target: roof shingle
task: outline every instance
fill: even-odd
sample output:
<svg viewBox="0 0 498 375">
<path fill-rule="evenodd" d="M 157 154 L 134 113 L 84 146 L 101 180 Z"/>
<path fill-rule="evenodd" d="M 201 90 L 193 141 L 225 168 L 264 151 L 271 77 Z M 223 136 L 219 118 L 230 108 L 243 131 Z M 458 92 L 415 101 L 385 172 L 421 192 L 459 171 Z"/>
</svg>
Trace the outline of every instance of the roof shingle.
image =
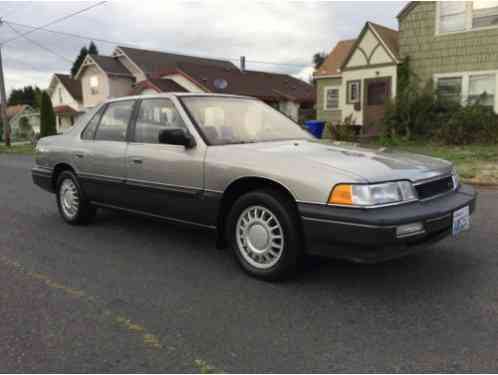
<svg viewBox="0 0 498 375">
<path fill-rule="evenodd" d="M 229 61 L 191 56 L 167 53 L 158 51 L 138 49 L 134 48 L 119 46 L 118 48 L 126 54 L 139 68 L 143 70 L 146 75 L 155 74 L 160 71 L 164 71 L 170 69 L 174 69 L 181 63 L 193 63 L 222 68 L 232 69 L 237 67 Z"/>
<path fill-rule="evenodd" d="M 323 63 L 319 66 L 314 76 L 316 77 L 332 75 L 337 75 L 341 73 L 340 69 L 345 60 L 349 54 L 356 40 L 354 38 L 349 40 L 343 40 L 338 42 L 331 52 L 325 59 Z"/>
<path fill-rule="evenodd" d="M 93 55 L 92 53 L 91 57 L 103 71 L 104 70 L 107 74 L 133 78 L 132 74 L 126 69 L 126 68 L 117 58 L 109 56 L 99 55 Z"/>
<path fill-rule="evenodd" d="M 78 80 L 73 79 L 70 75 L 57 73 L 55 75 L 61 83 L 75 100 L 78 101 L 82 101 L 82 93 L 81 82 Z"/>
</svg>

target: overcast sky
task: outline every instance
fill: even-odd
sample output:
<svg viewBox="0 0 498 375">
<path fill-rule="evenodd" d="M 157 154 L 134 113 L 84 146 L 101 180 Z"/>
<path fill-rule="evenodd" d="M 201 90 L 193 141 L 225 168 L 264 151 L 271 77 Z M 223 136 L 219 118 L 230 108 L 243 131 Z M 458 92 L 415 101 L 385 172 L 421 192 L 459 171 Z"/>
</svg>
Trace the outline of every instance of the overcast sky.
<svg viewBox="0 0 498 375">
<path fill-rule="evenodd" d="M 319 50 L 329 52 L 339 39 L 355 38 L 367 20 L 397 29 L 396 15 L 406 2 L 301 2 L 269 1 L 264 2 L 227 0 L 221 1 L 162 1 L 142 0 L 125 2 L 109 2 L 49 27 L 49 29 L 109 40 L 127 45 L 173 52 L 230 59 L 245 55 L 249 69 L 283 72 L 303 76 L 309 76 L 312 55 Z M 27 37 L 53 51 L 55 55 L 22 38 L 5 44 L 2 49 L 7 90 L 33 83 L 45 89 L 52 74 L 68 72 L 72 64 L 65 59 L 74 60 L 79 50 L 88 41 L 37 30 Z M 22 2 L 0 1 L 0 16 L 8 22 L 34 26 L 40 26 L 97 2 Z M 0 29 L 0 41 L 3 42 L 15 36 L 14 31 L 4 24 Z M 96 41 L 100 54 L 110 54 L 116 45 Z M 250 60 L 300 65 L 293 66 L 252 63 Z M 12 24 L 21 34 L 31 29 Z"/>
</svg>

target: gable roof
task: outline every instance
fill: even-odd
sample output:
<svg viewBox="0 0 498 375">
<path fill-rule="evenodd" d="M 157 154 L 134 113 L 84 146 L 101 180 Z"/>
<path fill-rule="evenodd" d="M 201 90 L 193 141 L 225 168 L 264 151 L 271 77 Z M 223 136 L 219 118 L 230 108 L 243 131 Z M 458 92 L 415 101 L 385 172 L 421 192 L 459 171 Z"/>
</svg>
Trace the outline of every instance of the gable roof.
<svg viewBox="0 0 498 375">
<path fill-rule="evenodd" d="M 388 48 L 399 61 L 399 32 L 396 30 L 388 28 L 382 25 L 377 24 L 370 22 L 370 24 L 380 37 L 385 43 Z"/>
<path fill-rule="evenodd" d="M 340 75 L 341 73 L 340 68 L 346 58 L 349 54 L 356 40 L 357 39 L 352 39 L 348 40 L 343 40 L 339 41 L 324 61 L 318 68 L 313 75 L 317 78 L 321 76 Z"/>
<path fill-rule="evenodd" d="M 7 106 L 6 110 L 7 116 L 7 117 L 9 120 L 18 114 L 22 112 L 26 109 L 31 108 L 29 105 L 21 104 L 17 104 L 19 105 L 15 105 Z"/>
<path fill-rule="evenodd" d="M 192 63 L 215 67 L 231 69 L 236 68 L 234 64 L 227 60 L 214 59 L 169 53 L 157 51 L 118 46 L 117 49 L 121 50 L 125 55 L 129 57 L 146 75 L 155 74 L 159 71 L 163 71 L 169 69 L 175 69 L 180 63 Z"/>
<path fill-rule="evenodd" d="M 341 70 L 346 65 L 353 54 L 357 46 L 358 46 L 367 30 L 370 30 L 376 35 L 380 42 L 385 48 L 387 53 L 391 55 L 392 59 L 397 63 L 399 62 L 399 32 L 390 28 L 367 21 L 361 31 L 358 37 L 355 41 L 347 56 L 344 60 L 341 66 Z"/>
<path fill-rule="evenodd" d="M 314 90 L 311 85 L 301 80 L 286 74 L 271 73 L 247 70 L 242 71 L 237 68 L 230 69 L 214 66 L 189 63 L 180 63 L 175 71 L 168 72 L 171 74 L 180 73 L 197 85 L 209 92 L 242 95 L 256 97 L 263 100 L 270 101 L 289 100 L 297 102 L 314 102 Z M 226 83 L 226 87 L 220 86 L 220 83 Z"/>
<path fill-rule="evenodd" d="M 73 79 L 70 75 L 66 74 L 56 73 L 54 75 L 66 89 L 73 98 L 77 101 L 82 101 L 82 92 L 81 83 L 79 80 Z"/>
<path fill-rule="evenodd" d="M 120 61 L 116 58 L 111 56 L 97 55 L 91 54 L 93 55 L 89 55 L 93 60 L 102 70 L 108 74 L 113 75 L 127 77 L 132 77 L 132 75 Z"/>
</svg>

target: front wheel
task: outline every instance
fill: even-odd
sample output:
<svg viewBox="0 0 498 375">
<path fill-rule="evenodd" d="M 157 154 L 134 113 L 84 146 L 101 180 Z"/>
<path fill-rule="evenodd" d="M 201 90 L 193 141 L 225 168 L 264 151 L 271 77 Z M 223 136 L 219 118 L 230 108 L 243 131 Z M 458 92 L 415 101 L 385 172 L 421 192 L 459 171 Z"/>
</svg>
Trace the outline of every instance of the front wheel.
<svg viewBox="0 0 498 375">
<path fill-rule="evenodd" d="M 302 255 L 302 245 L 300 225 L 295 209 L 290 200 L 278 191 L 268 190 L 261 190 L 247 193 L 239 198 L 232 207 L 227 221 L 228 227 L 229 241 L 239 263 L 246 272 L 253 276 L 268 280 L 277 280 L 287 277 L 295 271 Z"/>
<path fill-rule="evenodd" d="M 56 198 L 59 211 L 63 219 L 70 224 L 86 224 L 95 216 L 96 208 L 89 203 L 74 173 L 70 171 L 64 171 L 57 177 L 57 183 Z"/>
</svg>

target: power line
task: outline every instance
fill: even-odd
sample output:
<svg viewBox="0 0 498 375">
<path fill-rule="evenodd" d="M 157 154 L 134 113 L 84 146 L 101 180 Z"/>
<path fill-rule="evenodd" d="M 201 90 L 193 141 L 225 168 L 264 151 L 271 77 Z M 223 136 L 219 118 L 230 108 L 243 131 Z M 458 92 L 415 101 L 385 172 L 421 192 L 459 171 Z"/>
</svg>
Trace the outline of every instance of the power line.
<svg viewBox="0 0 498 375">
<path fill-rule="evenodd" d="M 79 39 L 92 41 L 97 42 L 105 43 L 117 46 L 121 45 L 133 47 L 138 48 L 142 48 L 138 44 L 130 43 L 125 43 L 117 41 L 78 34 L 65 32 L 56 30 L 48 29 L 44 27 L 38 27 L 30 25 L 18 23 L 10 21 L 4 21 L 14 25 L 22 27 L 35 29 L 40 30 L 51 33 L 75 38 Z M 283 63 L 269 61 L 253 60 L 246 60 L 247 62 L 256 64 L 269 65 L 281 66 L 298 67 L 302 68 L 312 65 L 310 64 L 305 64 Z M 239 58 L 222 58 L 225 60 L 235 61 L 239 61 Z M 163 51 L 177 54 L 180 52 L 174 51 Z M 196 56 L 199 57 L 204 57 L 206 56 Z M 208 58 L 215 58 L 213 57 L 206 57 Z"/>
<path fill-rule="evenodd" d="M 9 23 L 5 21 L 2 23 L 4 23 L 13 31 L 21 37 L 26 40 L 44 50 L 55 56 L 64 60 L 72 64 L 72 60 L 63 56 L 51 49 L 28 37 L 24 35 L 13 27 L 10 23 Z"/>
<path fill-rule="evenodd" d="M 13 41 L 32 33 L 36 31 L 52 25 L 63 21 L 94 8 L 101 5 L 105 4 L 107 1 L 101 1 L 97 3 L 90 6 L 56 19 L 48 23 L 41 26 L 35 27 L 31 30 L 24 33 L 16 37 L 7 40 L 2 43 L 2 44 L 6 44 Z"/>
</svg>

